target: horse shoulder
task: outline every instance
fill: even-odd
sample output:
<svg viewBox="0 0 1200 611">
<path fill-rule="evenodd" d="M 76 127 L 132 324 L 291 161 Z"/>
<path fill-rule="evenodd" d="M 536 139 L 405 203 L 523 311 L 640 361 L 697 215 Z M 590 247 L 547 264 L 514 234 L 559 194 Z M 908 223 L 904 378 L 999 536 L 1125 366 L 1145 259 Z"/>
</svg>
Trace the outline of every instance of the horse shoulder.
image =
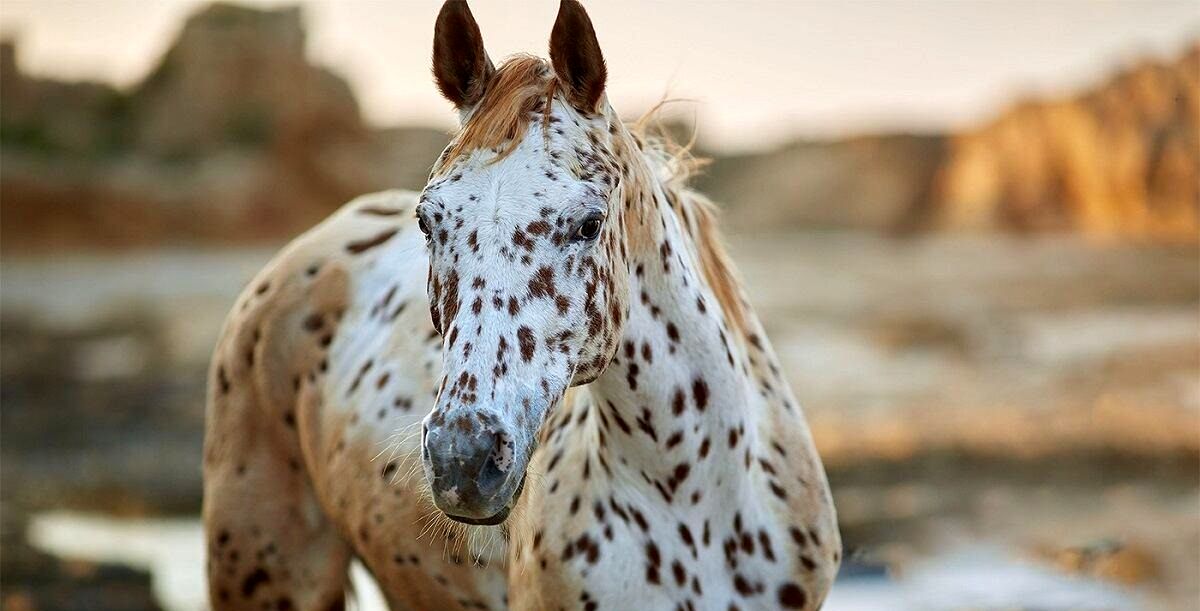
<svg viewBox="0 0 1200 611">
<path fill-rule="evenodd" d="M 226 320 L 211 362 L 207 409 L 211 436 L 229 413 L 223 407 L 231 403 L 250 403 L 264 417 L 276 418 L 287 426 L 295 425 L 293 409 L 302 386 L 317 379 L 326 363 L 327 352 L 350 301 L 364 243 L 413 223 L 411 212 L 416 203 L 418 194 L 406 191 L 388 191 L 362 196 L 348 203 L 322 222 L 287 245 L 266 264 L 240 294 Z M 247 418 L 244 413 L 235 420 L 238 427 L 245 427 Z"/>
</svg>

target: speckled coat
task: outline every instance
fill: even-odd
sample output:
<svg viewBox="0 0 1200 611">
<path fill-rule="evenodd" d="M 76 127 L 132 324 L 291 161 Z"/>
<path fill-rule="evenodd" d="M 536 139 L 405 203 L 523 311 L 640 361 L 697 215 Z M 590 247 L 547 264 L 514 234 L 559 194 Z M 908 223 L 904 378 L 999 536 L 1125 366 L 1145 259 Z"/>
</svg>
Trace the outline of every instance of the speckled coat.
<svg viewBox="0 0 1200 611">
<path fill-rule="evenodd" d="M 826 479 L 801 411 L 720 244 L 710 203 L 686 187 L 679 155 L 619 121 L 595 84 L 599 52 L 591 26 L 578 3 L 564 2 L 551 44 L 552 64 L 522 56 L 494 69 L 479 44 L 454 45 L 454 53 L 478 53 L 454 64 L 478 69 L 457 84 L 434 65 L 439 84 L 464 117 L 464 128 L 438 163 L 424 193 L 388 192 L 361 197 L 288 246 L 247 286 L 226 323 L 211 368 L 204 463 L 209 592 L 217 609 L 335 609 L 343 605 L 348 561 L 358 556 L 373 573 L 394 609 L 816 609 L 824 599 L 840 562 L 840 543 Z M 430 431 L 444 429 L 469 438 L 489 431 L 502 441 L 489 459 L 503 476 L 504 524 L 468 527 L 446 518 L 465 502 L 462 489 L 439 486 Z M 449 2 L 439 20 L 439 36 L 478 37 L 465 3 Z M 585 48 L 582 54 L 562 50 L 563 39 Z"/>
</svg>

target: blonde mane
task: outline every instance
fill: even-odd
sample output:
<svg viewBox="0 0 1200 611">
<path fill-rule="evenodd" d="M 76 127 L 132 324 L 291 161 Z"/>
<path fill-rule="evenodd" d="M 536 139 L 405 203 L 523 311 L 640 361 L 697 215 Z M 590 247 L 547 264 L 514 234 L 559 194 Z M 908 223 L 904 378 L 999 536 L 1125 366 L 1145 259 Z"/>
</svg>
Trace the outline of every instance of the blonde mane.
<svg viewBox="0 0 1200 611">
<path fill-rule="evenodd" d="M 629 131 L 636 141 L 641 154 L 658 178 L 670 202 L 678 202 L 678 211 L 696 247 L 702 272 L 734 329 L 745 333 L 748 313 L 740 282 L 717 225 L 718 207 L 707 197 L 689 188 L 687 184 L 688 179 L 708 164 L 709 160 L 694 154 L 695 131 L 685 145 L 675 142 L 661 119 L 661 110 L 674 100 L 664 98 L 632 124 Z"/>
<path fill-rule="evenodd" d="M 686 201 L 691 204 L 693 224 L 689 226 L 691 236 L 696 244 L 699 255 L 702 272 L 734 329 L 744 335 L 747 331 L 748 305 L 743 296 L 742 288 L 717 226 L 717 212 L 715 204 L 698 193 L 687 191 Z"/>
</svg>

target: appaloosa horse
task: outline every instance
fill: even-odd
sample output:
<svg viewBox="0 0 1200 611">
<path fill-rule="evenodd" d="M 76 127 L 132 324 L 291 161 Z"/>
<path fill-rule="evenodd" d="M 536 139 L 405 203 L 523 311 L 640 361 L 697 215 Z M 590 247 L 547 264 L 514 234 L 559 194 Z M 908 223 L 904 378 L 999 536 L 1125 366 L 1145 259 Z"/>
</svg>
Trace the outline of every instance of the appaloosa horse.
<svg viewBox="0 0 1200 611">
<path fill-rule="evenodd" d="M 212 362 L 204 464 L 211 603 L 218 609 L 334 609 L 343 606 L 348 561 L 356 556 L 371 570 L 394 609 L 817 609 L 840 565 L 840 542 L 828 485 L 804 419 L 718 239 L 710 203 L 684 185 L 687 163 L 666 144 L 622 123 L 605 99 L 606 69 L 591 23 L 576 0 L 563 1 L 550 40 L 550 62 L 519 55 L 494 68 L 465 1 L 446 2 L 436 24 L 433 66 L 438 87 L 460 113 L 463 127 L 437 162 L 423 193 L 386 192 L 359 198 L 289 246 L 251 282 L 228 320 Z"/>
</svg>

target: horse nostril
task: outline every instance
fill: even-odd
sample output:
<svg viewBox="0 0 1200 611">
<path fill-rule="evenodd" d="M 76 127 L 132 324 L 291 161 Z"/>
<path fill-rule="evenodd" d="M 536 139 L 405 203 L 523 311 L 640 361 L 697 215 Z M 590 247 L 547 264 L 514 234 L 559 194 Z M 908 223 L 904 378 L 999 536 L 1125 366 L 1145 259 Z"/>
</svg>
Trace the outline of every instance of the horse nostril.
<svg viewBox="0 0 1200 611">
<path fill-rule="evenodd" d="M 507 473 L 501 470 L 496 460 L 495 456 L 489 456 L 485 461 L 478 474 L 477 485 L 480 493 L 485 496 L 493 496 L 500 490 L 507 478 Z"/>
<path fill-rule="evenodd" d="M 478 486 L 481 493 L 488 495 L 498 492 L 507 479 L 509 470 L 513 467 L 512 453 L 513 449 L 512 439 L 508 434 L 502 432 L 492 434 L 492 442 L 490 451 L 480 468 L 478 474 Z"/>
<path fill-rule="evenodd" d="M 514 436 L 496 427 L 479 424 L 472 428 L 460 426 L 460 419 L 443 424 L 431 423 L 427 430 L 423 429 L 425 440 L 422 446 L 422 453 L 435 497 L 440 508 L 449 513 L 470 517 L 486 517 L 494 514 L 511 496 L 510 485 L 515 483 L 515 470 L 522 466 L 517 464 Z"/>
</svg>

